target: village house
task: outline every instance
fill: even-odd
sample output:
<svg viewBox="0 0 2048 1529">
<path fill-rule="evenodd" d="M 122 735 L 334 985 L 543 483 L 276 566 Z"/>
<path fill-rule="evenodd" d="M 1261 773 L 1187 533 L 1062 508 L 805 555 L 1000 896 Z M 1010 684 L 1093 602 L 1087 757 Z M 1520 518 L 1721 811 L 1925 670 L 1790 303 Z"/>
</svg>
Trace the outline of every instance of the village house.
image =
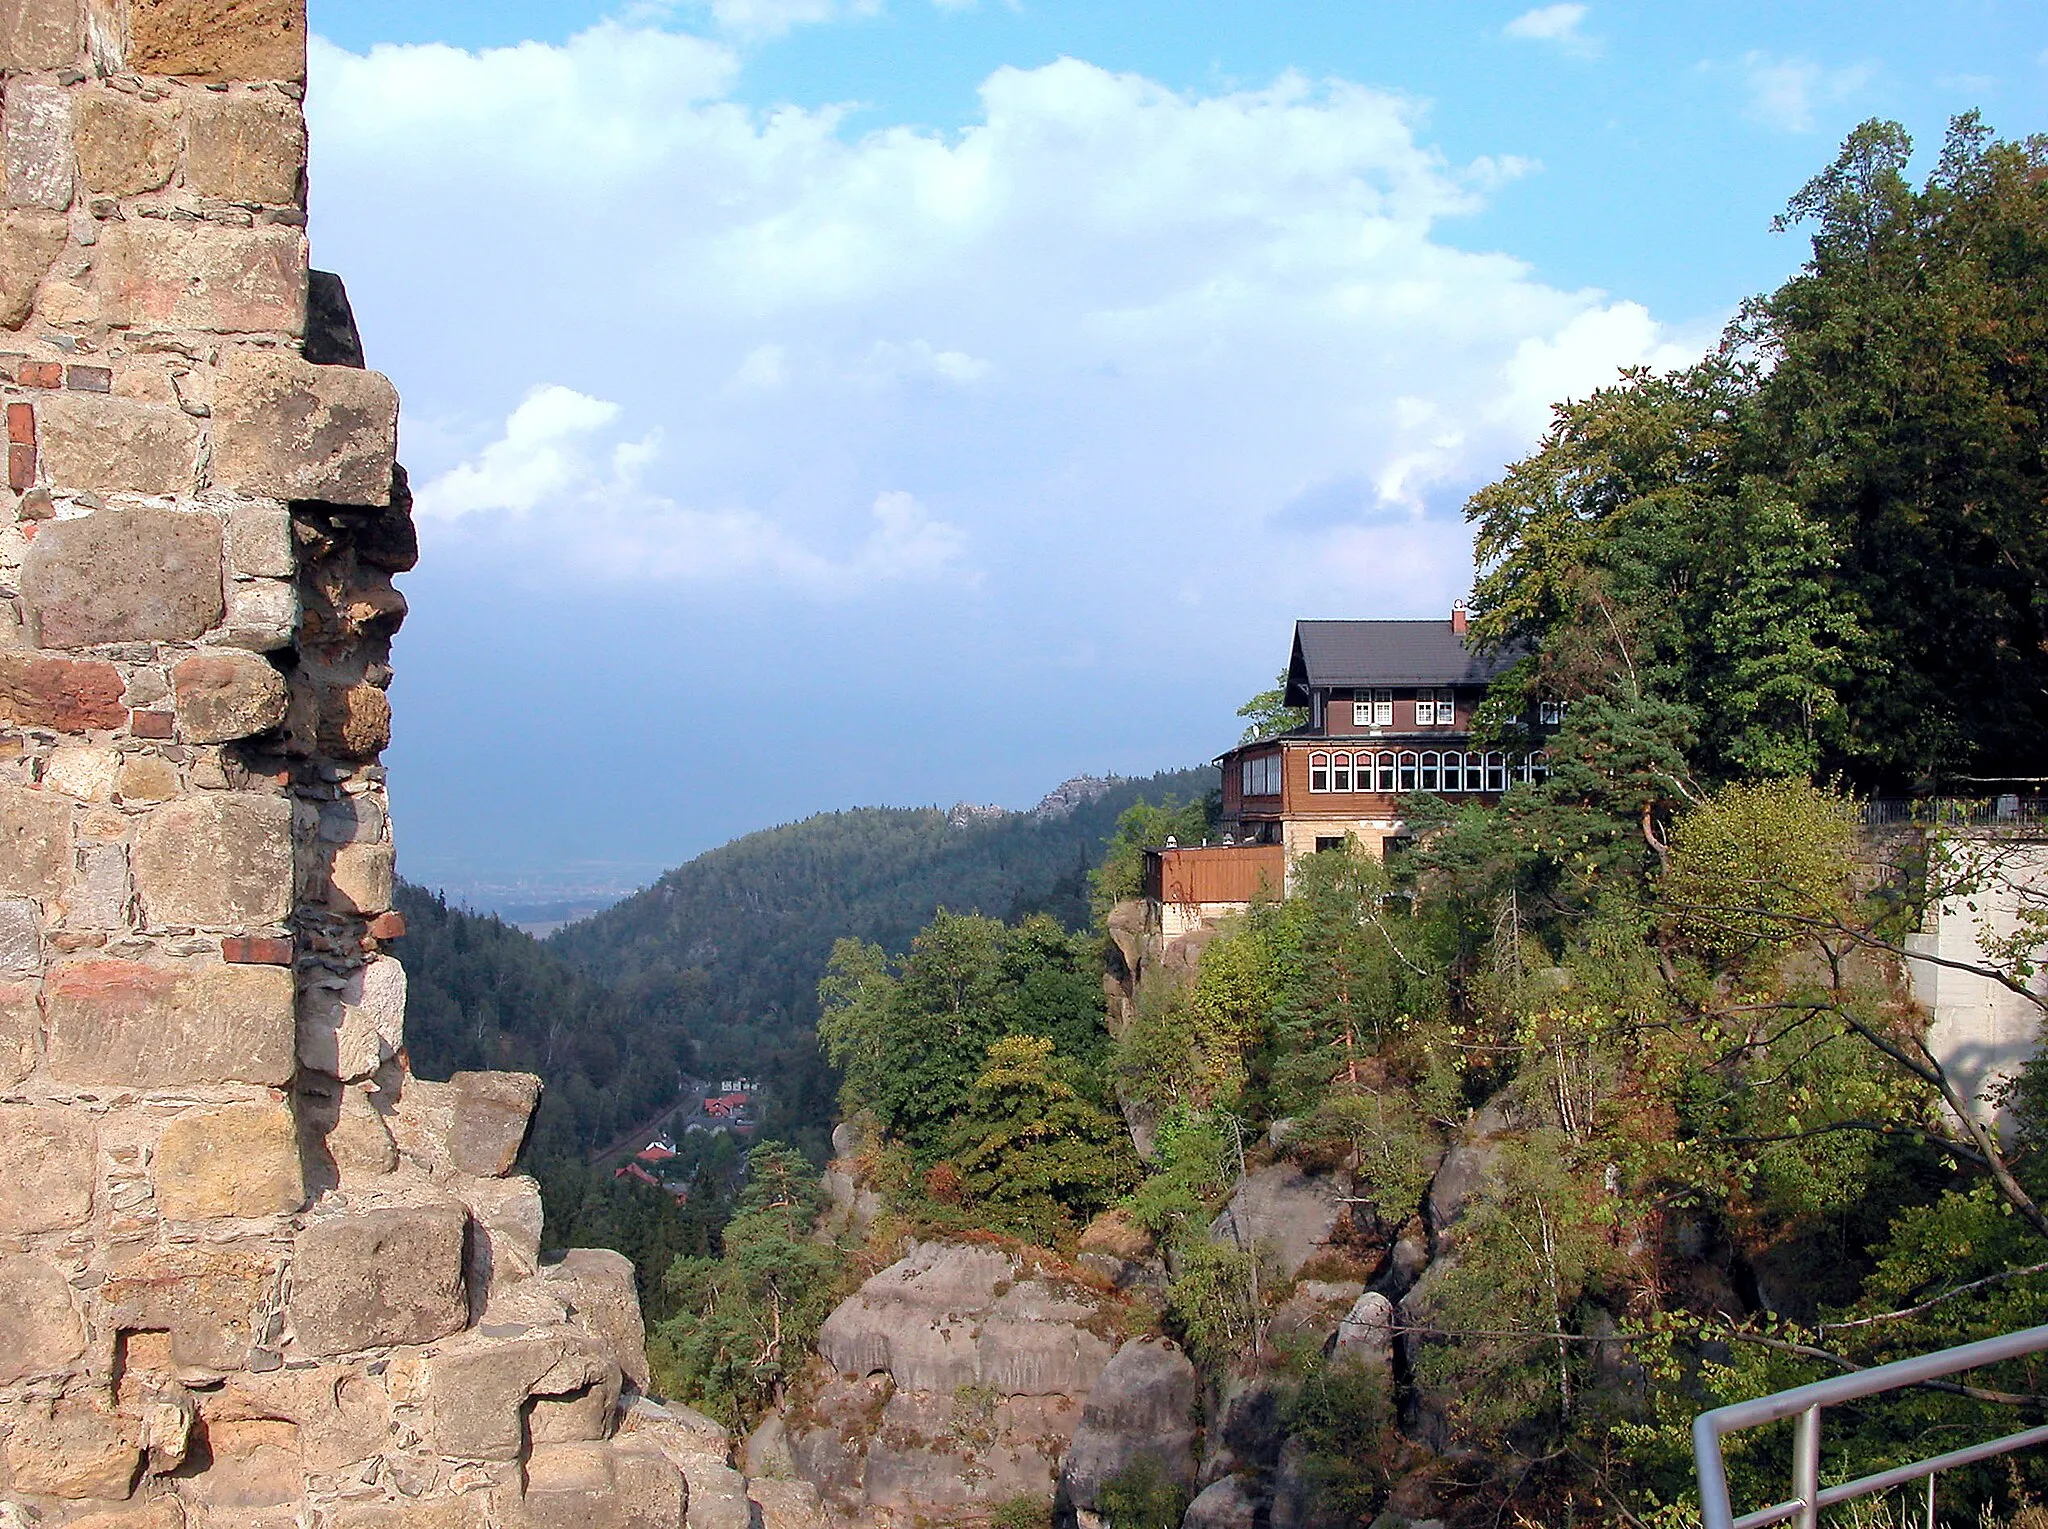
<svg viewBox="0 0 2048 1529">
<path fill-rule="evenodd" d="M 1495 802 L 1514 784 L 1542 778 L 1547 761 L 1541 749 L 1522 755 L 1481 747 L 1473 738 L 1474 717 L 1495 677 L 1519 658 L 1519 653 L 1485 654 L 1473 648 L 1462 603 L 1444 620 L 1305 620 L 1296 622 L 1283 701 L 1307 712 L 1307 722 L 1291 731 L 1239 745 L 1220 756 L 1223 815 L 1217 842 L 1197 846 L 1169 845 L 1148 852 L 1147 892 L 1169 934 L 1244 907 L 1265 888 L 1268 895 L 1285 893 L 1296 860 L 1352 842 L 1380 857 L 1410 837 L 1399 807 L 1402 796 L 1419 792 L 1459 801 Z M 1556 703 L 1543 703 L 1532 720 L 1539 734 L 1562 720 Z"/>
</svg>

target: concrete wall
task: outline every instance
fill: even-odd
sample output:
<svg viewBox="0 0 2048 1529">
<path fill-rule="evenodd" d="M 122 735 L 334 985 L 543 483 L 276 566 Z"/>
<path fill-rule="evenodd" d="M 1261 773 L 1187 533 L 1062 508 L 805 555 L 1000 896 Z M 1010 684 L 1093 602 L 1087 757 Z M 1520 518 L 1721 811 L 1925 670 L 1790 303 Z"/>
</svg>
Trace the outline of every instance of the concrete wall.
<svg viewBox="0 0 2048 1529">
<path fill-rule="evenodd" d="M 1931 874 L 1968 889 L 1932 907 L 1924 931 L 1906 942 L 1912 954 L 1986 967 L 2007 965 L 1993 947 L 2023 930 L 2023 912 L 2048 907 L 2048 841 L 1994 830 L 1945 837 Z M 1997 982 L 1924 959 L 1907 962 L 1915 998 L 1931 1012 L 1928 1046 L 1943 1067 L 1981 1107 L 1985 1119 L 1994 1113 L 1989 1094 L 2037 1052 L 2041 1037 L 2041 1012 L 2033 1003 Z M 2035 976 L 2031 991 L 2048 994 L 2048 974 Z"/>
<path fill-rule="evenodd" d="M 408 1076 L 403 1048 L 405 973 L 383 948 L 403 927 L 390 908 L 394 862 L 381 753 L 389 738 L 390 640 L 406 609 L 390 580 L 415 560 L 390 382 L 364 368 L 338 283 L 309 276 L 305 227 L 304 18 L 300 0 L 5 0 L 0 5 L 0 383 L 9 473 L 0 501 L 0 1521 L 10 1525 L 679 1525 L 685 1489 L 659 1416 L 632 1404 L 647 1375 L 630 1268 L 614 1254 L 584 1254 L 541 1268 L 538 1186 L 510 1172 L 538 1091 L 533 1077 L 479 1073 L 430 1084 Z"/>
</svg>

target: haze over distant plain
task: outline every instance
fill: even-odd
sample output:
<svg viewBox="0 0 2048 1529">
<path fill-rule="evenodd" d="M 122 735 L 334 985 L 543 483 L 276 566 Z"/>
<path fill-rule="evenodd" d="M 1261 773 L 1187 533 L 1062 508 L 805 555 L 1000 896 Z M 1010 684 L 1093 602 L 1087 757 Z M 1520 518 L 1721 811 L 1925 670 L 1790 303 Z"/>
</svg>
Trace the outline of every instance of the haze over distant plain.
<svg viewBox="0 0 2048 1529">
<path fill-rule="evenodd" d="M 713 0 L 703 5 L 313 0 L 311 114 L 314 264 L 346 277 L 372 363 L 397 381 L 424 548 L 398 647 L 392 779 L 405 873 L 483 900 L 630 885 L 740 832 L 843 805 L 1032 801 L 1074 771 L 1144 773 L 1209 757 L 1236 738 L 1235 707 L 1279 667 L 1295 616 L 1433 616 L 1470 584 L 1464 497 L 1536 443 L 1552 400 L 1701 353 L 1744 297 L 1784 279 L 1806 247 L 1769 220 L 1864 117 L 1903 120 L 1931 162 L 1950 114 L 1976 106 L 2007 137 L 2048 128 L 2048 12 L 2020 3 L 1602 6 Z"/>
</svg>

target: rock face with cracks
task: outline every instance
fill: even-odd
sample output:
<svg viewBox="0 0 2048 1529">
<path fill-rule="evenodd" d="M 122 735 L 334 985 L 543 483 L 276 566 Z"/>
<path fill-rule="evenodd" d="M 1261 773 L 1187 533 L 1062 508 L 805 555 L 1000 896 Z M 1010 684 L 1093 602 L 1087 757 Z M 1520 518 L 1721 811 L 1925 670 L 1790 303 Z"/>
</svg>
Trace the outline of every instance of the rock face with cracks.
<svg viewBox="0 0 2048 1529">
<path fill-rule="evenodd" d="M 538 1186 L 512 1172 L 540 1087 L 533 1076 L 474 1073 L 430 1084 L 406 1069 L 404 971 L 383 947 L 404 930 L 390 906 L 394 859 L 381 753 L 390 736 L 390 642 L 406 611 L 391 581 L 417 558 L 390 383 L 366 368 L 337 279 L 311 280 L 305 231 L 304 0 L 4 0 L 0 12 L 0 399 L 6 422 L 7 482 L 0 489 L 0 1524 L 103 1529 L 536 1529 L 682 1529 L 709 1448 L 677 1423 L 639 1416 L 648 1370 L 631 1266 L 599 1252 L 544 1263 Z"/>
<path fill-rule="evenodd" d="M 784 1414 L 788 1451 L 799 1473 L 838 1511 L 915 1510 L 936 1515 L 980 1511 L 1021 1495 L 1051 1500 L 1059 1470 L 1092 1389 L 1115 1352 L 1098 1296 L 1086 1288 L 1024 1266 L 1015 1255 L 990 1247 L 927 1242 L 872 1278 L 826 1319 L 802 1402 Z"/>
</svg>

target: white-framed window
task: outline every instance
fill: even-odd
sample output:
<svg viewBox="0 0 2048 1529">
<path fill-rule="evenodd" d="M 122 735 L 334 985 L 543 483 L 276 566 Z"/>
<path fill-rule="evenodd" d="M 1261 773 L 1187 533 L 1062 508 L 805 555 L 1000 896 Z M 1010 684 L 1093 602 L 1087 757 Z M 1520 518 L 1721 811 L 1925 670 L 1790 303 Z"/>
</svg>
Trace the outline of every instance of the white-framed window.
<svg viewBox="0 0 2048 1529">
<path fill-rule="evenodd" d="M 1391 727 L 1393 722 L 1393 694 L 1390 688 L 1354 691 L 1353 714 L 1354 725 L 1361 727 Z"/>
<path fill-rule="evenodd" d="M 1375 755 L 1375 767 L 1377 776 L 1376 789 L 1383 793 L 1390 793 L 1396 790 L 1395 755 L 1389 752 L 1383 752 Z"/>
<path fill-rule="evenodd" d="M 1567 707 L 1567 703 L 1547 700 L 1538 702 L 1539 725 L 1552 727 L 1562 725 Z"/>
<path fill-rule="evenodd" d="M 1417 693 L 1416 716 L 1417 726 L 1455 726 L 1455 704 L 1454 693 L 1449 690 L 1422 690 Z"/>
<path fill-rule="evenodd" d="M 1508 772 L 1505 757 L 1502 753 L 1490 753 L 1485 756 L 1486 783 L 1485 789 L 1490 792 L 1498 793 L 1506 791 L 1508 781 Z"/>
<path fill-rule="evenodd" d="M 1465 761 L 1465 789 L 1469 792 L 1476 793 L 1484 790 L 1484 756 L 1476 752 L 1466 754 Z"/>
<path fill-rule="evenodd" d="M 1547 752 L 1537 751 L 1530 756 L 1530 779 L 1538 783 L 1547 780 L 1549 772 L 1549 764 Z"/>
<path fill-rule="evenodd" d="M 1426 792 L 1437 792 L 1441 790 L 1441 766 L 1439 753 L 1432 751 L 1421 754 L 1419 789 Z"/>
<path fill-rule="evenodd" d="M 1352 756 L 1346 753 L 1338 753 L 1333 758 L 1332 781 L 1332 790 L 1336 792 L 1348 792 L 1352 790 Z"/>
<path fill-rule="evenodd" d="M 1242 794 L 1247 797 L 1279 795 L 1281 790 L 1282 757 L 1279 753 L 1247 759 L 1242 763 Z"/>
<path fill-rule="evenodd" d="M 1309 790 L 1314 793 L 1322 793 L 1330 790 L 1330 755 L 1319 753 L 1310 755 L 1309 770 Z"/>
<path fill-rule="evenodd" d="M 1418 756 L 1412 752 L 1404 752 L 1399 755 L 1399 789 L 1404 792 L 1410 792 L 1417 789 Z"/>
</svg>

